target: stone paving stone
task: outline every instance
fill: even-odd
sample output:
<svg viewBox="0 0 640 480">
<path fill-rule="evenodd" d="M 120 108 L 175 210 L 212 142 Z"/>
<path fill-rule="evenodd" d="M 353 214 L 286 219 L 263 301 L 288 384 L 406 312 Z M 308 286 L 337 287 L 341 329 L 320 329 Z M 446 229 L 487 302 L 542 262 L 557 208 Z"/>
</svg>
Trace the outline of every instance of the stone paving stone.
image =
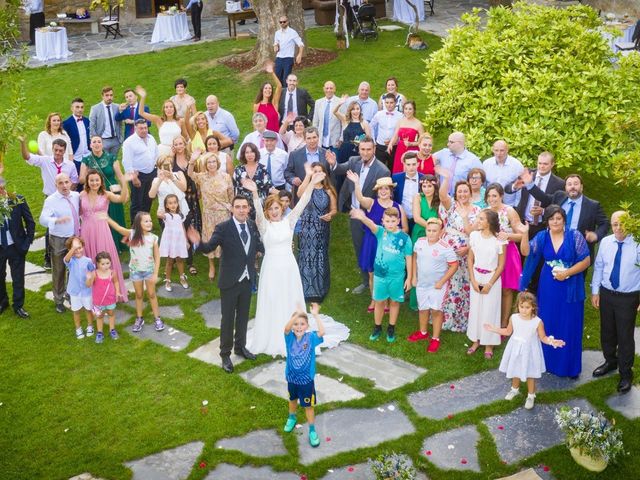
<svg viewBox="0 0 640 480">
<path fill-rule="evenodd" d="M 69 480 L 105 480 L 105 479 L 97 477 L 95 477 L 90 473 L 86 472 L 70 478 Z"/>
<path fill-rule="evenodd" d="M 606 400 L 607 405 L 614 410 L 620 413 L 627 418 L 633 420 L 640 417 L 640 388 L 635 384 L 627 394 L 615 394 Z"/>
<path fill-rule="evenodd" d="M 124 463 L 133 471 L 132 480 L 182 480 L 188 477 L 193 467 L 196 460 L 201 453 L 204 447 L 204 443 L 200 441 L 196 441 L 133 461 Z"/>
<path fill-rule="evenodd" d="M 189 353 L 188 356 L 216 366 L 221 366 L 220 347 L 220 337 L 218 337 L 213 340 L 199 347 L 195 350 Z M 237 365 L 245 361 L 245 358 L 235 355 L 232 350 L 230 358 L 233 364 Z M 248 323 L 247 327 L 248 329 L 252 328 L 254 320 L 252 318 Z"/>
<path fill-rule="evenodd" d="M 412 393 L 408 397 L 409 402 L 419 415 L 427 418 L 442 419 L 450 415 L 471 410 L 483 405 L 502 400 L 508 391 L 510 382 L 506 379 L 505 375 L 497 370 L 489 370 L 471 376 L 441 384 L 424 391 Z M 579 378 L 575 380 L 565 377 L 558 377 L 546 372 L 537 383 L 538 391 L 570 390 L 586 383 L 596 380 L 591 374 L 594 368 L 602 362 L 602 353 L 594 351 L 585 351 L 582 358 L 583 364 L 583 371 Z M 526 387 L 522 386 L 520 390 L 524 393 Z"/>
<path fill-rule="evenodd" d="M 301 429 L 303 433 L 297 437 L 300 461 L 304 466 L 337 454 L 361 448 L 372 447 L 386 441 L 393 440 L 415 432 L 415 428 L 395 403 L 376 408 L 366 409 L 343 409 L 333 410 L 316 416 L 315 424 L 321 441 L 320 447 L 314 448 L 308 444 L 308 431 L 306 426 Z"/>
<path fill-rule="evenodd" d="M 265 466 L 261 467 L 244 466 L 242 467 L 223 463 L 218 465 L 215 470 L 211 471 L 203 480 L 300 480 L 301 476 L 290 472 L 276 472 L 270 467 Z"/>
<path fill-rule="evenodd" d="M 125 323 L 134 316 L 135 316 L 135 314 L 130 312 L 119 309 L 115 309 L 115 324 L 117 325 L 121 325 Z M 105 324 L 108 324 L 108 320 L 105 316 Z"/>
<path fill-rule="evenodd" d="M 495 441 L 498 453 L 501 459 L 509 464 L 516 463 L 539 452 L 560 444 L 564 441 L 564 434 L 557 426 L 554 420 L 555 410 L 561 406 L 578 407 L 587 411 L 597 411 L 589 402 L 583 399 L 575 399 L 567 402 L 552 404 L 538 404 L 531 410 L 527 410 L 521 407 L 506 415 L 498 415 L 488 418 L 483 421 Z M 524 402 L 524 395 L 517 400 Z"/>
<path fill-rule="evenodd" d="M 45 249 L 45 238 L 46 237 L 42 236 L 35 239 L 30 246 L 29 251 L 33 252 L 37 251 L 41 251 Z"/>
<path fill-rule="evenodd" d="M 325 476 L 322 477 L 321 480 L 376 480 L 374 475 L 368 463 L 362 463 L 358 464 L 352 465 L 336 469 L 330 469 Z M 416 475 L 415 480 L 428 480 L 428 477 L 422 472 L 416 470 Z M 414 465 L 410 457 L 404 456 L 409 464 Z"/>
<path fill-rule="evenodd" d="M 636 355 L 640 355 L 640 327 L 635 327 L 634 331 L 635 349 L 635 353 Z"/>
<path fill-rule="evenodd" d="M 425 369 L 401 360 L 348 343 L 342 343 L 340 347 L 326 351 L 317 358 L 318 363 L 336 368 L 347 375 L 366 378 L 372 380 L 377 388 L 387 391 L 395 389 L 412 382 L 425 373 Z"/>
<path fill-rule="evenodd" d="M 222 439 L 215 444 L 216 448 L 239 451 L 247 455 L 264 458 L 288 454 L 282 439 L 275 430 L 259 430 L 240 437 Z"/>
<path fill-rule="evenodd" d="M 189 299 L 193 298 L 193 292 L 191 288 L 185 289 L 181 286 L 179 282 L 173 282 L 173 288 L 171 292 L 166 291 L 164 287 L 164 282 L 157 283 L 156 290 L 157 296 L 162 298 L 169 299 Z"/>
<path fill-rule="evenodd" d="M 529 468 L 507 477 L 502 477 L 497 480 L 548 480 L 552 478 L 547 472 L 543 472 L 542 468 L 538 467 L 536 469 L 532 468 Z"/>
<path fill-rule="evenodd" d="M 188 346 L 192 338 L 191 336 L 170 326 L 165 323 L 165 330 L 159 332 L 155 331 L 153 322 L 148 317 L 145 321 L 145 324 L 141 332 L 135 333 L 132 330 L 133 325 L 126 327 L 126 331 L 134 337 L 143 340 L 150 340 L 154 342 L 167 347 L 174 351 L 180 351 Z"/>
<path fill-rule="evenodd" d="M 282 360 L 262 365 L 241 374 L 244 379 L 255 386 L 267 392 L 282 398 L 286 398 L 287 392 L 287 383 L 285 377 L 285 361 Z M 315 377 L 315 386 L 319 404 L 337 401 L 347 401 L 355 399 L 363 398 L 365 395 L 357 390 L 332 378 L 317 373 Z"/>
<path fill-rule="evenodd" d="M 221 322 L 221 306 L 220 299 L 214 299 L 201 305 L 196 311 L 202 315 L 208 328 L 215 328 L 219 329 Z"/>
<path fill-rule="evenodd" d="M 161 318 L 166 319 L 180 319 L 184 317 L 181 307 L 177 306 L 160 306 L 159 311 Z"/>
<path fill-rule="evenodd" d="M 439 433 L 425 439 L 422 446 L 422 453 L 426 459 L 441 469 L 446 470 L 468 470 L 477 472 L 481 472 L 476 447 L 480 437 L 475 425 L 471 425 Z"/>
<path fill-rule="evenodd" d="M 51 272 L 45 270 L 42 266 L 26 261 L 25 264 L 25 288 L 31 291 L 39 292 L 42 287 L 52 282 Z M 7 267 L 6 272 L 6 282 L 12 282 L 10 268 Z"/>
</svg>

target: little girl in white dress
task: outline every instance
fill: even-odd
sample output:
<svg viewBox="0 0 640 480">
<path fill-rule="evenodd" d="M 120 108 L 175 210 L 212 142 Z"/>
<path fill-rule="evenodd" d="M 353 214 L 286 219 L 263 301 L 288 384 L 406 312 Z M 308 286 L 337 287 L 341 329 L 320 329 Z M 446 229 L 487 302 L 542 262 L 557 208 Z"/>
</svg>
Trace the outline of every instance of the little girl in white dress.
<svg viewBox="0 0 640 480">
<path fill-rule="evenodd" d="M 546 370 L 541 341 L 555 348 L 564 346 L 565 342 L 552 336 L 547 336 L 545 332 L 543 322 L 537 315 L 537 304 L 535 296 L 528 292 L 521 292 L 517 298 L 518 314 L 511 315 L 507 328 L 498 328 L 488 323 L 484 323 L 484 329 L 502 335 L 511 336 L 504 351 L 499 370 L 505 373 L 507 377 L 512 379 L 511 389 L 504 398 L 510 401 L 518 395 L 521 381 L 527 381 L 528 394 L 525 404 L 525 409 L 532 409 L 535 401 L 535 379 L 540 377 Z"/>
</svg>

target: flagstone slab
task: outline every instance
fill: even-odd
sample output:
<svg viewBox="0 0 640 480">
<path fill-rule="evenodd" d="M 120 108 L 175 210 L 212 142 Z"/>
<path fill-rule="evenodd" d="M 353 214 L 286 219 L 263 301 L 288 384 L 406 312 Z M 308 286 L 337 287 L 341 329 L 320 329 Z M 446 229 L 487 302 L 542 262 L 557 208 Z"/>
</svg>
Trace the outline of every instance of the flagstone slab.
<svg viewBox="0 0 640 480">
<path fill-rule="evenodd" d="M 462 412 L 472 410 L 478 407 L 503 399 L 509 389 L 509 383 L 504 374 L 495 369 L 483 372 L 439 385 L 423 391 L 413 393 L 408 396 L 409 402 L 420 416 L 429 418 L 440 419 Z M 544 373 L 537 383 L 538 391 L 570 390 L 589 382 L 596 380 L 591 374 L 594 368 L 602 362 L 602 352 L 592 351 L 584 351 L 582 357 L 582 374 L 575 380 L 565 377 L 558 377 L 549 373 Z M 523 394 L 526 388 L 522 387 Z"/>
<path fill-rule="evenodd" d="M 204 480 L 300 480 L 301 476 L 291 472 L 276 472 L 270 467 L 265 466 L 261 467 L 244 466 L 242 467 L 223 463 L 218 465 L 215 469 L 206 476 Z"/>
<path fill-rule="evenodd" d="M 487 427 L 495 442 L 499 456 L 505 462 L 509 464 L 515 463 L 564 442 L 565 435 L 557 426 L 554 419 L 555 410 L 563 406 L 578 407 L 587 411 L 597 411 L 586 399 L 575 399 L 567 402 L 551 404 L 536 404 L 532 410 L 527 410 L 521 407 L 505 415 L 497 415 L 484 420 L 483 422 Z M 515 398 L 524 401 L 524 395 Z"/>
<path fill-rule="evenodd" d="M 201 453 L 204 447 L 204 443 L 200 441 L 196 441 L 133 461 L 124 463 L 133 471 L 132 480 L 182 480 L 188 477 L 193 467 L 195 462 Z"/>
<path fill-rule="evenodd" d="M 274 362 L 262 365 L 241 374 L 240 376 L 253 385 L 281 398 L 286 398 L 288 390 L 285 375 L 285 370 L 286 364 L 284 360 Z M 363 398 L 365 395 L 352 387 L 339 381 L 321 374 L 316 374 L 314 379 L 318 402 L 325 403 L 337 401 L 346 401 Z"/>
<path fill-rule="evenodd" d="M 220 329 L 221 321 L 221 304 L 220 299 L 214 299 L 201 305 L 196 311 L 202 315 L 205 321 L 205 325 L 209 328 L 213 328 Z"/>
<path fill-rule="evenodd" d="M 219 440 L 215 445 L 216 448 L 239 451 L 247 455 L 264 458 L 283 455 L 287 454 L 282 438 L 275 430 L 258 430 L 243 436 Z"/>
<path fill-rule="evenodd" d="M 539 466 L 535 468 L 529 468 L 507 477 L 502 477 L 496 480 L 553 480 L 554 478 L 550 473 L 550 471 L 544 471 L 544 467 Z"/>
<path fill-rule="evenodd" d="M 174 351 L 180 351 L 188 346 L 192 338 L 191 336 L 166 324 L 164 330 L 160 332 L 155 331 L 153 321 L 147 319 L 141 332 L 132 332 L 133 325 L 126 327 L 126 331 L 134 337 L 143 340 L 150 340 L 154 342 L 167 347 Z"/>
<path fill-rule="evenodd" d="M 606 401 L 607 405 L 614 410 L 620 413 L 627 418 L 633 420 L 640 417 L 640 388 L 635 384 L 627 394 L 616 394 L 610 397 Z"/>
<path fill-rule="evenodd" d="M 159 306 L 159 312 L 162 319 L 180 319 L 184 317 L 181 307 L 177 306 Z"/>
<path fill-rule="evenodd" d="M 479 472 L 481 471 L 478 458 L 476 446 L 480 438 L 480 436 L 475 425 L 471 425 L 439 433 L 425 439 L 422 446 L 422 452 L 427 460 L 443 470 L 465 470 Z"/>
<path fill-rule="evenodd" d="M 381 443 L 399 438 L 416 432 L 414 426 L 396 404 L 389 404 L 377 408 L 365 409 L 337 409 L 316 416 L 315 423 L 321 442 L 320 447 L 314 448 L 309 445 L 307 427 L 302 427 L 303 434 L 297 436 L 300 461 L 304 466 L 343 452 L 355 450 L 360 448 L 373 447 Z"/>
<path fill-rule="evenodd" d="M 119 309 L 115 309 L 115 324 L 117 325 L 121 325 L 125 323 L 132 318 L 135 314 L 129 312 L 124 310 Z M 106 325 L 107 323 L 108 325 L 108 320 L 106 316 L 104 320 L 104 321 Z"/>
<path fill-rule="evenodd" d="M 195 350 L 189 353 L 188 356 L 212 365 L 221 366 L 220 347 L 220 336 L 199 347 Z M 233 364 L 237 365 L 245 361 L 245 358 L 234 354 L 232 350 L 230 357 Z M 254 321 L 252 318 L 247 325 L 248 329 L 252 328 Z"/>
<path fill-rule="evenodd" d="M 36 238 L 32 243 L 29 248 L 29 251 L 33 252 L 45 250 L 45 236 L 41 236 L 41 237 Z"/>
<path fill-rule="evenodd" d="M 160 283 L 156 287 L 156 292 L 157 296 L 162 298 L 169 299 L 189 299 L 193 298 L 193 292 L 191 288 L 186 289 L 181 286 L 179 282 L 173 282 L 173 287 L 171 292 L 168 292 L 164 287 L 164 282 Z"/>
<path fill-rule="evenodd" d="M 640 355 L 640 327 L 635 327 L 634 332 L 635 349 L 635 353 L 636 355 Z"/>
<path fill-rule="evenodd" d="M 367 378 L 374 382 L 376 388 L 386 391 L 393 390 L 413 382 L 428 370 L 404 361 L 349 343 L 341 343 L 339 348 L 330 349 L 317 358 L 317 363 L 333 367 L 350 376 Z"/>
<path fill-rule="evenodd" d="M 39 292 L 42 287 L 52 282 L 51 272 L 46 271 L 42 266 L 26 261 L 25 264 L 25 276 L 24 280 L 25 288 L 34 292 Z M 12 282 L 10 268 L 6 268 L 6 282 Z"/>
<path fill-rule="evenodd" d="M 330 469 L 325 476 L 322 477 L 321 480 L 377 480 L 368 463 L 361 463 L 359 464 L 351 465 L 337 469 Z M 416 470 L 415 480 L 428 480 L 428 477 L 422 472 Z M 410 457 L 402 455 L 408 464 L 413 465 L 413 463 Z"/>
</svg>

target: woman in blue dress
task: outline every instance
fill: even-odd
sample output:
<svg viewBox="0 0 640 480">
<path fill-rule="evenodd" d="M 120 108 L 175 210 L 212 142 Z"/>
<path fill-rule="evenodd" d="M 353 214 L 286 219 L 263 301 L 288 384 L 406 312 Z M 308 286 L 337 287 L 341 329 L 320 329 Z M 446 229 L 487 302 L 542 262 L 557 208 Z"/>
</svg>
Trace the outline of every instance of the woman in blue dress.
<svg viewBox="0 0 640 480">
<path fill-rule="evenodd" d="M 564 340 L 566 344 L 564 348 L 556 349 L 548 345 L 542 345 L 547 371 L 558 376 L 576 378 L 581 372 L 582 340 L 583 332 L 585 291 L 584 286 L 584 272 L 590 265 L 589 249 L 586 240 L 580 232 L 566 228 L 566 214 L 562 208 L 556 205 L 551 205 L 546 209 L 545 218 L 548 223 L 548 229 L 541 231 L 529 242 L 522 242 L 522 255 L 528 255 L 521 279 L 520 290 L 524 290 L 529 284 L 538 264 L 543 262 L 537 294 L 539 307 L 539 315 L 544 321 L 547 335 Z"/>
</svg>

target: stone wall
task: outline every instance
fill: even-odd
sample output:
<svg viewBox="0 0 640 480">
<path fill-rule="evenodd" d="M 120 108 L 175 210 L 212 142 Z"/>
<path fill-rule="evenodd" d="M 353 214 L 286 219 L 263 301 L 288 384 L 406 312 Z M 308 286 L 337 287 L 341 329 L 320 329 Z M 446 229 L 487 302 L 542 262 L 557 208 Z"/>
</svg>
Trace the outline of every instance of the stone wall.
<svg viewBox="0 0 640 480">
<path fill-rule="evenodd" d="M 583 3 L 591 6 L 597 10 L 601 10 L 603 14 L 611 12 L 619 15 L 628 14 L 633 19 L 640 19 L 640 0 L 583 0 Z"/>
</svg>

